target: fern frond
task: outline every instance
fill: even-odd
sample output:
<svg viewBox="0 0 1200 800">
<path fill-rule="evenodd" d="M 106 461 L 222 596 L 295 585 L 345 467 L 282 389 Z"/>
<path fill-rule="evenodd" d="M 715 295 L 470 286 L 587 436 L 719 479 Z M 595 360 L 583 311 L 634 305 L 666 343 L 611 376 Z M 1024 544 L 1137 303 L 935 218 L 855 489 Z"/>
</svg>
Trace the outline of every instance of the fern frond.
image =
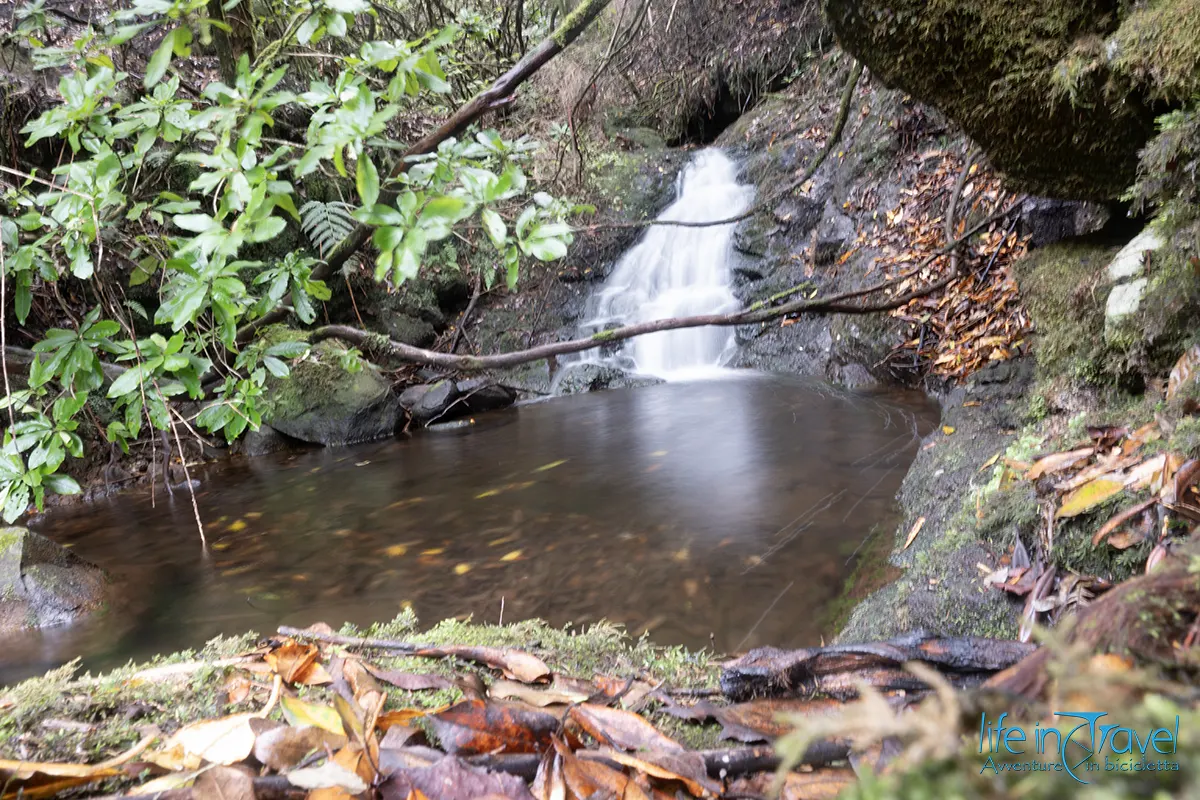
<svg viewBox="0 0 1200 800">
<path fill-rule="evenodd" d="M 350 204 L 339 201 L 324 203 L 317 201 L 308 201 L 301 206 L 300 211 L 302 230 L 321 258 L 325 258 L 355 227 L 357 223 L 352 215 L 355 207 Z"/>
</svg>

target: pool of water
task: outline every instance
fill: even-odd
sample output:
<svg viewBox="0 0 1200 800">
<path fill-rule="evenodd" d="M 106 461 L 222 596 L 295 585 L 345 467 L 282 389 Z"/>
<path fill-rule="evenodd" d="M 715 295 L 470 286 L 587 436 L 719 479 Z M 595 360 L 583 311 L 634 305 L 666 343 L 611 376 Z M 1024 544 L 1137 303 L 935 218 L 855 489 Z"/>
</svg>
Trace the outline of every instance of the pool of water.
<svg viewBox="0 0 1200 800">
<path fill-rule="evenodd" d="M 856 553 L 870 534 L 892 536 L 895 493 L 920 439 L 934 424 L 937 410 L 918 393 L 851 393 L 796 379 L 741 374 L 731 378 L 558 398 L 481 416 L 466 428 L 353 447 L 228 462 L 201 469 L 197 497 L 209 547 L 201 546 L 189 495 L 135 492 L 43 516 L 32 527 L 113 573 L 125 591 L 125 606 L 77 626 L 14 635 L 0 642 L 0 680 L 11 681 L 80 657 L 93 669 L 203 643 L 213 636 L 317 621 L 366 623 L 390 619 L 409 605 L 426 624 L 454 615 L 489 622 L 539 616 L 556 625 L 615 621 L 637 634 L 648 630 L 656 642 L 731 651 L 761 645 L 800 646 L 830 634 L 825 607 L 841 593 Z"/>
</svg>

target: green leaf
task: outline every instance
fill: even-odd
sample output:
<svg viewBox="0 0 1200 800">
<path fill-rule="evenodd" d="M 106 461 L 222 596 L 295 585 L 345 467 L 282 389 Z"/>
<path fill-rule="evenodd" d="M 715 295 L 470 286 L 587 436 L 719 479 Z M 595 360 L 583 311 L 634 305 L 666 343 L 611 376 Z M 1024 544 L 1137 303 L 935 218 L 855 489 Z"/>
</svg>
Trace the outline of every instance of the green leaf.
<svg viewBox="0 0 1200 800">
<path fill-rule="evenodd" d="M 203 233 L 208 231 L 219 225 L 216 220 L 205 214 L 183 214 L 172 217 L 175 225 L 185 230 L 196 233 Z"/>
<path fill-rule="evenodd" d="M 494 246 L 498 249 L 502 248 L 507 237 L 507 229 L 504 222 L 498 213 L 491 209 L 485 209 L 482 213 L 482 221 L 488 235 Z"/>
<path fill-rule="evenodd" d="M 290 373 L 288 366 L 284 362 L 277 358 L 268 355 L 264 357 L 263 363 L 271 374 L 278 378 L 286 378 Z"/>
<path fill-rule="evenodd" d="M 107 395 L 108 398 L 116 398 L 131 393 L 139 387 L 143 376 L 143 365 L 136 365 L 120 375 L 112 384 L 109 389 Z"/>
<path fill-rule="evenodd" d="M 176 36 L 180 29 L 175 28 L 165 34 L 158 47 L 147 64 L 144 80 L 144 87 L 149 89 L 159 82 L 165 74 L 171 60 L 175 46 Z"/>
<path fill-rule="evenodd" d="M 61 495 L 71 495 L 81 493 L 81 487 L 74 479 L 67 475 L 61 474 L 51 474 L 45 476 L 43 479 L 45 486 L 52 491 Z"/>
<path fill-rule="evenodd" d="M 379 173 L 367 153 L 362 153 L 357 160 L 356 175 L 356 186 L 364 207 L 371 208 L 375 206 L 379 195 L 380 187 Z"/>
</svg>

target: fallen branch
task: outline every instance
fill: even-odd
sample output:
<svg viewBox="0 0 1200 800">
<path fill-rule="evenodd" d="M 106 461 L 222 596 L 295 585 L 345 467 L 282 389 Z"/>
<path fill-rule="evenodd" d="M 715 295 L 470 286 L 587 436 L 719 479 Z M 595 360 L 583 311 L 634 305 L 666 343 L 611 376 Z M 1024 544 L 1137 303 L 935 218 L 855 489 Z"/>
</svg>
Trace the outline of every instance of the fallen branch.
<svg viewBox="0 0 1200 800">
<path fill-rule="evenodd" d="M 486 113 L 505 104 L 518 87 L 578 38 L 608 4 L 610 0 L 585 0 L 563 20 L 554 32 L 540 43 L 507 72 L 461 107 L 439 127 L 407 149 L 390 175 L 391 182 L 404 174 L 414 162 L 414 157 L 434 153 L 442 142 L 458 135 Z M 361 223 L 312 271 L 311 280 L 324 280 L 335 273 L 366 243 L 373 229 L 370 225 Z M 282 321 L 290 311 L 290 306 L 280 305 L 263 316 L 239 329 L 236 339 L 240 344 L 249 341 L 261 327 Z M 378 202 L 385 205 L 393 205 L 398 195 L 393 189 L 381 192 Z"/>
<path fill-rule="evenodd" d="M 1015 210 L 1020 202 L 990 216 L 953 241 L 940 248 L 911 270 L 869 286 L 821 298 L 801 299 L 770 307 L 754 306 L 734 313 L 697 315 L 644 322 L 603 331 L 578 339 L 547 344 L 508 353 L 483 356 L 471 356 L 437 352 L 390 340 L 385 336 L 344 325 L 328 325 L 315 329 L 309 337 L 312 343 L 335 338 L 351 343 L 367 352 L 396 358 L 407 362 L 463 371 L 505 368 L 543 359 L 582 352 L 650 333 L 705 326 L 733 326 L 758 324 L 791 315 L 820 313 L 863 314 L 890 310 L 904 306 L 912 300 L 939 291 L 959 276 L 953 273 L 921 288 L 874 303 L 852 302 L 867 295 L 883 292 L 915 276 L 941 256 L 990 224 Z"/>
</svg>

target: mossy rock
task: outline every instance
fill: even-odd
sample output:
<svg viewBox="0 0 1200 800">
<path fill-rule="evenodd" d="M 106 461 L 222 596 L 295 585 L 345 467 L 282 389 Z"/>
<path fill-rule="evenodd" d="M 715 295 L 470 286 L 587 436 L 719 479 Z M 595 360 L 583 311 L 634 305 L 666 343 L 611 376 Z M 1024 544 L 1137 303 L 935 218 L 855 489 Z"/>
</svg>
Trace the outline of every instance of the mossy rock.
<svg viewBox="0 0 1200 800">
<path fill-rule="evenodd" d="M 11 527 L 0 529 L 0 632 L 8 630 L 47 627 L 74 622 L 102 608 L 109 600 L 109 579 L 100 568 L 85 561 L 47 538 L 23 528 Z"/>
<path fill-rule="evenodd" d="M 309 357 L 293 365 L 289 377 L 281 379 L 272 377 L 268 381 L 269 410 L 264 416 L 266 422 L 281 433 L 300 441 L 327 446 L 343 445 L 393 436 L 400 414 L 400 404 L 389 383 L 374 367 L 361 362 L 358 371 L 351 371 L 344 362 L 345 350 L 331 341 L 323 341 L 314 347 Z"/>
<path fill-rule="evenodd" d="M 1032 193 L 1063 198 L 1103 200 L 1118 197 L 1134 181 L 1139 150 L 1154 132 L 1155 96 L 1163 94 L 1138 84 L 1131 65 L 1109 64 L 1105 39 L 1117 33 L 1132 4 L 1112 2 L 1063 3 L 1052 0 L 938 0 L 932 3 L 921 0 L 824 0 L 825 13 L 842 46 L 864 62 L 883 83 L 900 88 L 946 113 L 983 147 L 991 160 L 1015 186 Z M 1175 0 L 1151 5 L 1193 6 L 1192 0 Z"/>
</svg>

